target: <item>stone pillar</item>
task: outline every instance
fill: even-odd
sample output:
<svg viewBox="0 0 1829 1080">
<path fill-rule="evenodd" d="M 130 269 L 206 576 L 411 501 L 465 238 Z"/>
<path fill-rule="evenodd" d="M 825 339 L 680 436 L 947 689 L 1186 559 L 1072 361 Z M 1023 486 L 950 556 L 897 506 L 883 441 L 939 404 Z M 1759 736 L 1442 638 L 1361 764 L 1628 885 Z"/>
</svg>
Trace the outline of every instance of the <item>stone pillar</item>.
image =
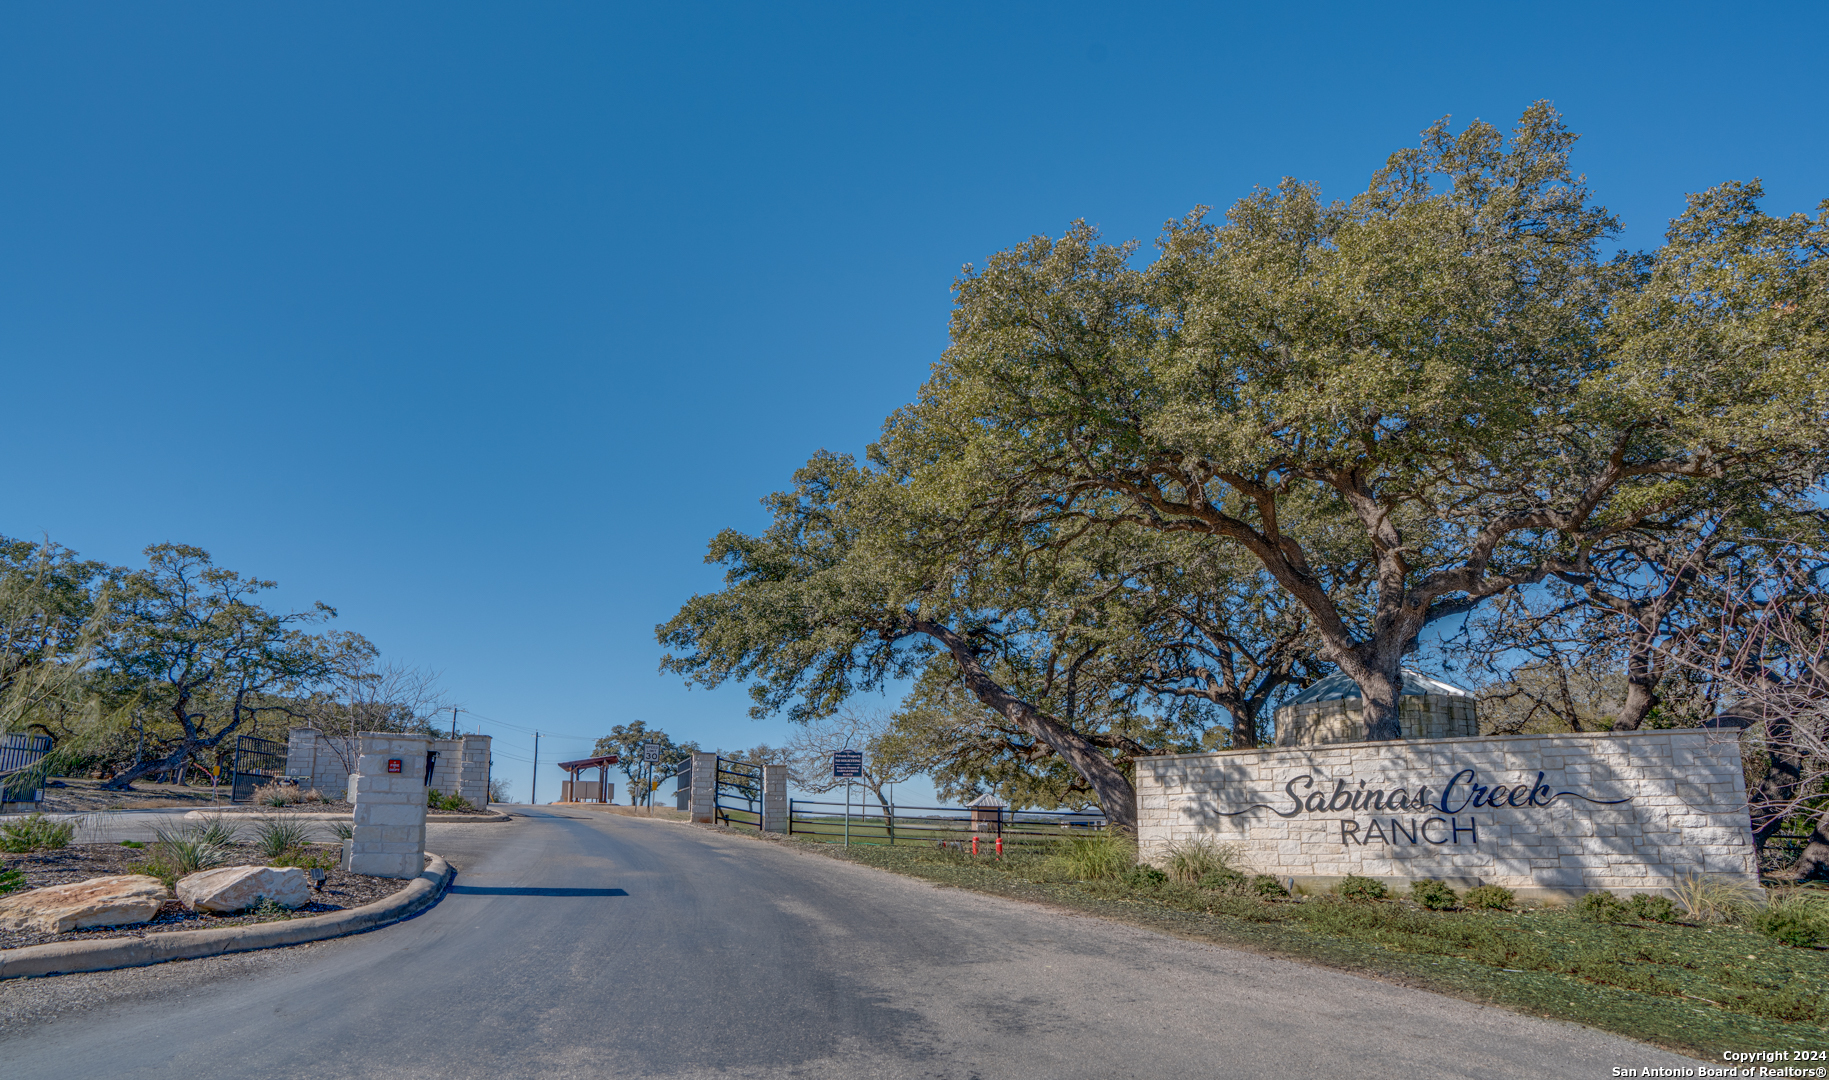
<svg viewBox="0 0 1829 1080">
<path fill-rule="evenodd" d="M 425 736 L 385 733 L 362 733 L 355 772 L 349 777 L 354 806 L 352 839 L 345 844 L 345 868 L 352 873 L 407 879 L 417 877 L 424 869 L 425 825 L 427 808 L 426 757 L 432 740 Z"/>
<path fill-rule="evenodd" d="M 286 775 L 294 777 L 310 777 L 309 785 L 315 786 L 316 776 L 316 761 L 320 738 L 320 734 L 316 729 L 308 727 L 294 727 L 289 730 L 287 744 Z"/>
<path fill-rule="evenodd" d="M 763 765 L 762 817 L 762 831 L 784 833 L 788 831 L 789 809 L 787 788 L 788 770 L 787 765 Z"/>
<path fill-rule="evenodd" d="M 690 808 L 691 820 L 697 823 L 715 823 L 717 757 L 716 753 L 694 752 L 692 758 Z"/>
<path fill-rule="evenodd" d="M 485 735 L 464 735 L 460 737 L 462 767 L 456 793 L 479 809 L 487 810 L 489 799 L 488 786 L 492 738 Z"/>
</svg>

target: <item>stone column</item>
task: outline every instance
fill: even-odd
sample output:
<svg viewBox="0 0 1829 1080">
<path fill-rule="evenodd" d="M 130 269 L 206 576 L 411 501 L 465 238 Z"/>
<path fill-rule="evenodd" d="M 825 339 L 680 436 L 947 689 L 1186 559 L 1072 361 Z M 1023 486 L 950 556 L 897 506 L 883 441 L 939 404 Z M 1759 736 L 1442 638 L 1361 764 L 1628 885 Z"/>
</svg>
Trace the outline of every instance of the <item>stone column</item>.
<svg viewBox="0 0 1829 1080">
<path fill-rule="evenodd" d="M 316 776 L 316 762 L 319 740 L 319 731 L 309 727 L 295 727 L 288 730 L 286 770 L 287 776 L 310 777 L 309 783 L 315 786 Z"/>
<path fill-rule="evenodd" d="M 698 823 L 715 823 L 715 804 L 717 757 L 716 753 L 694 752 L 692 758 L 690 808 L 691 820 Z"/>
<path fill-rule="evenodd" d="M 418 876 L 424 869 L 425 825 L 427 808 L 426 757 L 432 740 L 425 736 L 385 733 L 362 733 L 355 772 L 350 777 L 354 806 L 352 839 L 345 844 L 345 868 L 350 872 L 383 877 L 410 879 Z"/>
<path fill-rule="evenodd" d="M 484 735 L 464 735 L 460 737 L 462 768 L 457 794 L 479 809 L 487 810 L 489 799 L 488 786 L 491 737 Z"/>
<path fill-rule="evenodd" d="M 788 831 L 789 804 L 787 791 L 788 769 L 787 765 L 763 765 L 762 815 L 762 831 L 784 833 Z"/>
</svg>

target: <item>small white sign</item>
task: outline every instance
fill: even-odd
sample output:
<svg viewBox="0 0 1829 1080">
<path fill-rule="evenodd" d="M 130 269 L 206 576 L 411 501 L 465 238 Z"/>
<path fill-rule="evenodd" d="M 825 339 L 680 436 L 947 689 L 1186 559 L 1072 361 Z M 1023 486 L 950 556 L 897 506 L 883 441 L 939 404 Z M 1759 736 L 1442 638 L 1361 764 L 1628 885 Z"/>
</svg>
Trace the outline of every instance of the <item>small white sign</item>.
<svg viewBox="0 0 1829 1080">
<path fill-rule="evenodd" d="M 641 745 L 642 759 L 645 763 L 658 763 L 661 759 L 661 744 L 649 742 Z"/>
</svg>

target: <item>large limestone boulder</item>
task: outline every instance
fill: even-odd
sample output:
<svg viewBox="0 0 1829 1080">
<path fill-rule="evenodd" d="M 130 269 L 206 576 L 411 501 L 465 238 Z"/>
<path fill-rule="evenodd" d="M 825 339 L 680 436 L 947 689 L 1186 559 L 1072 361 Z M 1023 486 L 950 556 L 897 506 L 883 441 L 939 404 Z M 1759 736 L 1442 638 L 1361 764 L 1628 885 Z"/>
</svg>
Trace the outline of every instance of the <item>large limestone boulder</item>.
<svg viewBox="0 0 1829 1080">
<path fill-rule="evenodd" d="M 126 925 L 146 922 L 155 917 L 170 895 L 159 878 L 143 875 L 125 875 L 96 878 L 77 883 L 39 888 L 0 899 L 0 928 L 57 933 L 90 927 Z"/>
<path fill-rule="evenodd" d="M 270 899 L 282 907 L 294 909 L 310 902 L 311 892 L 308 877 L 303 869 L 247 866 L 236 866 L 203 871 L 186 876 L 178 881 L 176 889 L 178 899 L 191 909 L 221 914 L 242 911 L 257 905 L 263 899 Z"/>
</svg>

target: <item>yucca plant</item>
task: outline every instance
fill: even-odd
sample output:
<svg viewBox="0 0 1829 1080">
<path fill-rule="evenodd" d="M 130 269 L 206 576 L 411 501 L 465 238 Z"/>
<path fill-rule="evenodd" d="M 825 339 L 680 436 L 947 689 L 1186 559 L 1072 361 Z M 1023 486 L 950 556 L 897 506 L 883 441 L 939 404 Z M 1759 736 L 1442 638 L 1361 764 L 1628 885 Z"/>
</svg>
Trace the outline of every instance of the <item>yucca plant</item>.
<svg viewBox="0 0 1829 1080">
<path fill-rule="evenodd" d="M 227 862 L 229 854 L 225 849 L 226 842 L 220 840 L 221 830 L 214 827 L 218 822 L 200 823 L 170 830 L 160 826 L 154 829 L 155 838 L 150 866 L 155 867 L 154 873 L 163 878 L 169 873 L 173 878 L 220 866 Z M 232 841 L 234 832 L 228 833 Z"/>
<path fill-rule="evenodd" d="M 263 857 L 269 860 L 276 860 L 310 843 L 312 839 L 311 829 L 305 822 L 293 818 L 281 817 L 265 817 L 257 820 L 254 826 L 254 844 Z"/>
<path fill-rule="evenodd" d="M 236 843 L 240 838 L 242 823 L 234 821 L 222 814 L 217 814 L 205 818 L 186 829 L 208 842 L 218 846 L 226 846 Z"/>
</svg>

